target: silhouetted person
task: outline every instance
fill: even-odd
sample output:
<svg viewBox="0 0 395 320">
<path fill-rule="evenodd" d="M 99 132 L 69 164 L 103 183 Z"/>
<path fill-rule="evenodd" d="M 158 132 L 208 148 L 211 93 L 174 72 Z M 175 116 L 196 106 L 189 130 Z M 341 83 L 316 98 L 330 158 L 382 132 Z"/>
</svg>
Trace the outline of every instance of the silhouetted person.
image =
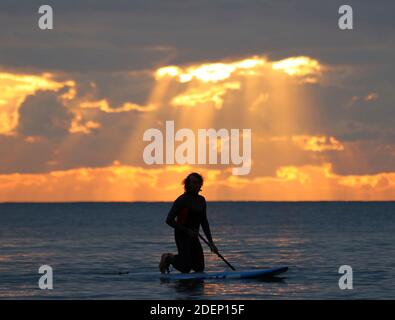
<svg viewBox="0 0 395 320">
<path fill-rule="evenodd" d="M 175 241 L 178 249 L 178 254 L 174 255 L 170 253 L 166 253 L 162 255 L 159 267 L 161 273 L 169 272 L 169 266 L 171 265 L 180 272 L 187 273 L 193 270 L 196 272 L 202 272 L 205 267 L 203 250 L 198 237 L 200 224 L 210 244 L 211 251 L 218 252 L 212 238 L 206 212 L 206 202 L 204 197 L 199 195 L 203 182 L 203 177 L 197 173 L 191 173 L 183 181 L 185 192 L 176 199 L 167 217 L 166 222 L 168 225 L 174 228 Z"/>
</svg>

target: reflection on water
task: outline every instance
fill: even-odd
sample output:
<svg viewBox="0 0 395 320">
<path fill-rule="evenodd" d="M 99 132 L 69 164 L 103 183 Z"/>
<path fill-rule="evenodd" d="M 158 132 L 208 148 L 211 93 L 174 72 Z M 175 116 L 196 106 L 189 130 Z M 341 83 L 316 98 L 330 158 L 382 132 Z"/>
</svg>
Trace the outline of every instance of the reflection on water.
<svg viewBox="0 0 395 320">
<path fill-rule="evenodd" d="M 243 280 L 214 281 L 207 281 L 205 288 L 204 294 L 209 297 L 218 297 L 226 299 L 233 296 L 242 297 L 250 299 L 255 299 L 257 294 L 273 294 L 277 290 L 278 284 L 275 285 L 277 286 L 265 285 L 273 282 L 273 280 L 267 280 L 269 279 L 261 280 L 254 280 Z"/>
<path fill-rule="evenodd" d="M 165 285 L 170 289 L 174 290 L 174 293 L 183 297 L 186 299 L 195 299 L 203 296 L 208 299 L 213 297 L 218 298 L 223 298 L 229 296 L 247 296 L 250 300 L 254 298 L 252 293 L 257 289 L 261 293 L 269 293 L 273 295 L 279 295 L 284 289 L 282 285 L 286 285 L 285 277 L 275 276 L 277 277 L 266 277 L 259 279 L 231 280 L 199 279 L 177 280 L 161 279 L 161 285 Z M 270 284 L 276 284 L 276 286 L 270 286 Z"/>
<path fill-rule="evenodd" d="M 11 256 L 9 255 L 1 255 L 0 253 L 0 262 L 3 262 L 10 261 Z"/>
<path fill-rule="evenodd" d="M 175 281 L 169 280 L 165 280 L 161 279 L 161 284 L 167 284 L 169 288 L 173 289 L 176 293 L 182 296 L 186 299 L 195 299 L 200 296 L 204 295 L 205 282 L 201 279 L 187 280 L 179 280 Z"/>
</svg>

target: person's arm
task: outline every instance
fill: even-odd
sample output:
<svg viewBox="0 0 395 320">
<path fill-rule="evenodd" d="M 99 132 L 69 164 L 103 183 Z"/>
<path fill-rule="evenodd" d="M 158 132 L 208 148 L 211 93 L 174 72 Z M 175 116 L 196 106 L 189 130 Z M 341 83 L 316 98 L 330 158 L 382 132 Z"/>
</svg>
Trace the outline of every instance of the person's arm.
<svg viewBox="0 0 395 320">
<path fill-rule="evenodd" d="M 211 250 L 214 252 L 218 252 L 218 251 L 213 241 L 211 233 L 210 228 L 207 217 L 206 206 L 206 202 L 204 199 L 204 210 L 202 224 L 202 228 L 206 236 L 208 241 L 210 244 Z"/>
<path fill-rule="evenodd" d="M 181 200 L 179 198 L 177 199 L 176 199 L 171 208 L 169 212 L 167 217 L 166 222 L 169 226 L 173 228 L 189 234 L 189 229 L 182 225 L 178 223 L 177 224 L 176 218 L 180 211 L 182 206 Z"/>
</svg>

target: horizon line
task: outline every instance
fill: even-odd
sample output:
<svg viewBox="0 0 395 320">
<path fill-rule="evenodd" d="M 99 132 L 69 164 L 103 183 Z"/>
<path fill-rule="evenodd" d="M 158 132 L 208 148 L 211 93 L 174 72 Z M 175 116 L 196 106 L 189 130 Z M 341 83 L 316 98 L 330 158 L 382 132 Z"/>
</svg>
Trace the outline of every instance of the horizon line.
<svg viewBox="0 0 395 320">
<path fill-rule="evenodd" d="M 335 202 L 339 202 L 350 203 L 348 202 L 357 203 L 364 203 L 391 202 L 395 202 L 395 199 L 391 200 L 205 200 L 209 203 L 220 202 L 253 202 L 276 203 L 315 203 L 324 202 L 328 203 Z M 146 201 L 142 200 L 128 201 L 86 201 L 82 200 L 80 201 L 8 201 L 0 202 L 0 206 L 2 204 L 78 204 L 101 203 L 105 204 L 118 203 L 171 203 L 175 200 L 164 200 Z"/>
</svg>

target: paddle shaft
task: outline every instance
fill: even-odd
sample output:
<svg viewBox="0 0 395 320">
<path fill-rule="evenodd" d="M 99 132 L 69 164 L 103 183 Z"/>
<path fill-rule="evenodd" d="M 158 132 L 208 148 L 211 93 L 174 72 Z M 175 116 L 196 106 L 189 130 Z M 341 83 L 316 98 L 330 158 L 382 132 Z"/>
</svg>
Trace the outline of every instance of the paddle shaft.
<svg viewBox="0 0 395 320">
<path fill-rule="evenodd" d="M 218 252 L 215 253 L 219 256 L 217 257 L 219 257 L 233 270 L 235 271 L 236 270 L 222 255 Z M 209 242 L 199 233 L 200 234 L 198 234 L 201 239 L 211 248 L 211 246 Z"/>
</svg>

